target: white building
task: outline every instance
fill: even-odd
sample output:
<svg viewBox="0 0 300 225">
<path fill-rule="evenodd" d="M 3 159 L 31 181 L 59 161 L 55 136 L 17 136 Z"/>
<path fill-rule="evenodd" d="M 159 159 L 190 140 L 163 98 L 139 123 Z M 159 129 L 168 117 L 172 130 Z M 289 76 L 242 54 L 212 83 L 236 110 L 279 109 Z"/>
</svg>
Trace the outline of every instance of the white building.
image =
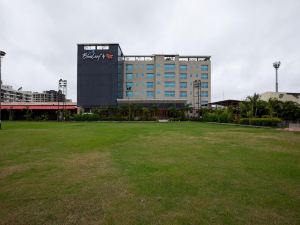
<svg viewBox="0 0 300 225">
<path fill-rule="evenodd" d="M 300 93 L 296 93 L 278 92 L 265 92 L 260 95 L 260 99 L 264 101 L 268 101 L 270 98 L 274 98 L 281 101 L 290 101 L 295 102 L 299 104 L 300 104 Z"/>
</svg>

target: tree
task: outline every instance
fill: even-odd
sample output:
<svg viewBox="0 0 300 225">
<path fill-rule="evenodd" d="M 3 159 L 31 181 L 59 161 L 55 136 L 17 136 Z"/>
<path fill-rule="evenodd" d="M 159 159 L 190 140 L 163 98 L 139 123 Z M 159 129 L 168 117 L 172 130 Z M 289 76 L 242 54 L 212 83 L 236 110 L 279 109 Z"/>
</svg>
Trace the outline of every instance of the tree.
<svg viewBox="0 0 300 225">
<path fill-rule="evenodd" d="M 249 96 L 246 98 L 246 102 L 248 100 L 250 102 L 251 110 L 248 114 L 250 114 L 253 118 L 253 116 L 256 117 L 257 115 L 257 103 L 260 97 L 260 95 L 256 93 L 255 92 L 253 96 Z"/>
</svg>

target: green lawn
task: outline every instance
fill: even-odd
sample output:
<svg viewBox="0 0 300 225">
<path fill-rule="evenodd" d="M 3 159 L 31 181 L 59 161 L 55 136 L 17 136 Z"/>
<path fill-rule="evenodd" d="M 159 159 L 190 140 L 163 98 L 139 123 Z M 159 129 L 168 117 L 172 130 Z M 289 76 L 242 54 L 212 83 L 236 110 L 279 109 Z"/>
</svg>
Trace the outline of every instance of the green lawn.
<svg viewBox="0 0 300 225">
<path fill-rule="evenodd" d="M 109 224 L 131 225 L 136 224 L 260 224 L 300 224 L 300 134 L 270 129 L 186 122 L 170 123 L 98 123 L 4 122 L 4 130 L 0 131 L 0 223 L 9 225 L 20 224 L 28 225 Z"/>
</svg>

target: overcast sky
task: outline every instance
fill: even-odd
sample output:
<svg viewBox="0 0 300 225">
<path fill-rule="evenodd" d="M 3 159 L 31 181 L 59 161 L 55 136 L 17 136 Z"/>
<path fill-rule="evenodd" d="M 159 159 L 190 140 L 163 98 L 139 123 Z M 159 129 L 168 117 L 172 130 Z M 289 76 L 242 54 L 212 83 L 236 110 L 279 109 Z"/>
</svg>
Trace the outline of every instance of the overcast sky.
<svg viewBox="0 0 300 225">
<path fill-rule="evenodd" d="M 132 1 L 116 0 L 109 0 L 105 1 L 95 0 L 82 1 L 68 0 L 0 0 L 0 49 L 7 52 L 2 65 L 3 83 L 12 85 L 16 88 L 22 87 L 26 90 L 40 91 L 50 89 L 57 89 L 58 78 L 68 79 L 68 97 L 76 100 L 76 43 L 104 43 L 109 42 L 120 43 L 122 49 L 125 54 L 152 54 L 156 53 L 191 55 L 212 55 L 212 100 L 233 99 L 242 99 L 255 92 L 275 91 L 275 73 L 272 65 L 273 61 L 281 60 L 282 64 L 279 70 L 279 91 L 290 92 L 300 92 L 300 0 L 271 1 L 255 0 L 197 0 L 193 1 L 157 0 L 136 0 Z"/>
</svg>

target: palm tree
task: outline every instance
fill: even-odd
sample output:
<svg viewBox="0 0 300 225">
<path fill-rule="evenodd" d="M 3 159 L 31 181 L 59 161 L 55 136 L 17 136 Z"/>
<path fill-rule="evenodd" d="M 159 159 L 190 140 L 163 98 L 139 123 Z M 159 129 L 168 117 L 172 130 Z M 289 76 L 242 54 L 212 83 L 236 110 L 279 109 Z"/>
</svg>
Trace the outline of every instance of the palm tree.
<svg viewBox="0 0 300 225">
<path fill-rule="evenodd" d="M 251 112 L 252 116 L 256 117 L 257 113 L 257 103 L 260 97 L 260 95 L 256 93 L 255 92 L 253 96 L 249 96 L 245 99 L 248 100 L 250 102 L 251 108 Z"/>
</svg>

